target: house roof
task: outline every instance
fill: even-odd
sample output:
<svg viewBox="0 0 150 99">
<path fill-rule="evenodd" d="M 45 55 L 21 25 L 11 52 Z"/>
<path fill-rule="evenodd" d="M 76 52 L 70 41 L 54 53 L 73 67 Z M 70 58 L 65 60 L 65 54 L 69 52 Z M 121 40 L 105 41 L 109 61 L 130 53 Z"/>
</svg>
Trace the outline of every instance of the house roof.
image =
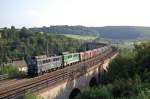
<svg viewBox="0 0 150 99">
<path fill-rule="evenodd" d="M 27 66 L 27 64 L 25 60 L 15 60 L 17 61 L 13 61 L 13 64 L 18 68 L 28 67 Z"/>
</svg>

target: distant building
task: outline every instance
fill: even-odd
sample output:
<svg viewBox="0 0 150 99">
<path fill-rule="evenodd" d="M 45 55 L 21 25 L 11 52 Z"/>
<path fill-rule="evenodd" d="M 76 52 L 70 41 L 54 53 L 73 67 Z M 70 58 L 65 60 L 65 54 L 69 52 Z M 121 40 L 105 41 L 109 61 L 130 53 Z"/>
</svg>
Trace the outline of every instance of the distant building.
<svg viewBox="0 0 150 99">
<path fill-rule="evenodd" d="M 20 71 L 28 72 L 27 71 L 27 64 L 25 60 L 15 60 L 17 61 L 13 61 L 13 65 L 17 67 L 19 70 Z"/>
</svg>

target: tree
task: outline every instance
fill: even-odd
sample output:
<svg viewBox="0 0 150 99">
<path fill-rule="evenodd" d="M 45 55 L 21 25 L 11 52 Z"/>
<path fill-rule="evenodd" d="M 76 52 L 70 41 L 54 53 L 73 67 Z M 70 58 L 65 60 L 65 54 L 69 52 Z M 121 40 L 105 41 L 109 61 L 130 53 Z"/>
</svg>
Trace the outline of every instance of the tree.
<svg viewBox="0 0 150 99">
<path fill-rule="evenodd" d="M 150 60 L 149 62 L 150 56 L 150 42 L 144 42 L 140 44 L 135 44 L 135 50 L 134 48 L 135 54 L 135 61 L 136 61 L 138 66 L 139 66 L 142 71 L 145 69 L 146 69 L 150 70 Z"/>
<path fill-rule="evenodd" d="M 123 53 L 119 55 L 113 60 L 112 60 L 110 64 L 109 63 L 108 74 L 107 74 L 109 81 L 110 79 L 110 82 L 114 81 L 114 79 L 121 79 L 119 78 L 126 79 L 130 79 L 128 78 L 133 77 L 136 71 L 136 68 L 134 64 L 135 64 L 134 61 L 134 57 L 130 54 L 131 55 L 124 53 L 123 55 Z"/>
</svg>

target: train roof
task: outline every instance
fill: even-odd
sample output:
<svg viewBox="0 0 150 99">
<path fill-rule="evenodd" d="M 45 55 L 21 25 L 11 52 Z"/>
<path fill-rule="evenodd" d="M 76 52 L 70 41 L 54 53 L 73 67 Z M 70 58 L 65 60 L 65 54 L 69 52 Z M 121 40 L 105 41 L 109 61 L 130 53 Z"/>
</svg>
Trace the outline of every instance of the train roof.
<svg viewBox="0 0 150 99">
<path fill-rule="evenodd" d="M 40 55 L 38 56 L 33 56 L 32 59 L 40 59 L 48 57 L 45 55 Z"/>
<path fill-rule="evenodd" d="M 42 56 L 44 55 L 40 56 L 42 55 L 38 56 L 35 56 L 31 59 L 43 60 L 47 59 L 60 58 L 62 56 L 53 56 L 47 57 L 46 55 Z"/>
</svg>

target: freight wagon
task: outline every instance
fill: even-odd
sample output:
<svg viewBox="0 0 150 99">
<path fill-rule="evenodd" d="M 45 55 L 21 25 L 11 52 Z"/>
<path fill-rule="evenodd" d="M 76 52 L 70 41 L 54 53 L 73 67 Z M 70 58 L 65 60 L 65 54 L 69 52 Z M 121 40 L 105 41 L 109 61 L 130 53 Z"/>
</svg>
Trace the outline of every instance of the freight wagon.
<svg viewBox="0 0 150 99">
<path fill-rule="evenodd" d="M 93 51 L 89 50 L 91 51 L 80 52 L 80 60 L 83 61 L 88 59 L 91 58 L 91 52 Z"/>
</svg>

